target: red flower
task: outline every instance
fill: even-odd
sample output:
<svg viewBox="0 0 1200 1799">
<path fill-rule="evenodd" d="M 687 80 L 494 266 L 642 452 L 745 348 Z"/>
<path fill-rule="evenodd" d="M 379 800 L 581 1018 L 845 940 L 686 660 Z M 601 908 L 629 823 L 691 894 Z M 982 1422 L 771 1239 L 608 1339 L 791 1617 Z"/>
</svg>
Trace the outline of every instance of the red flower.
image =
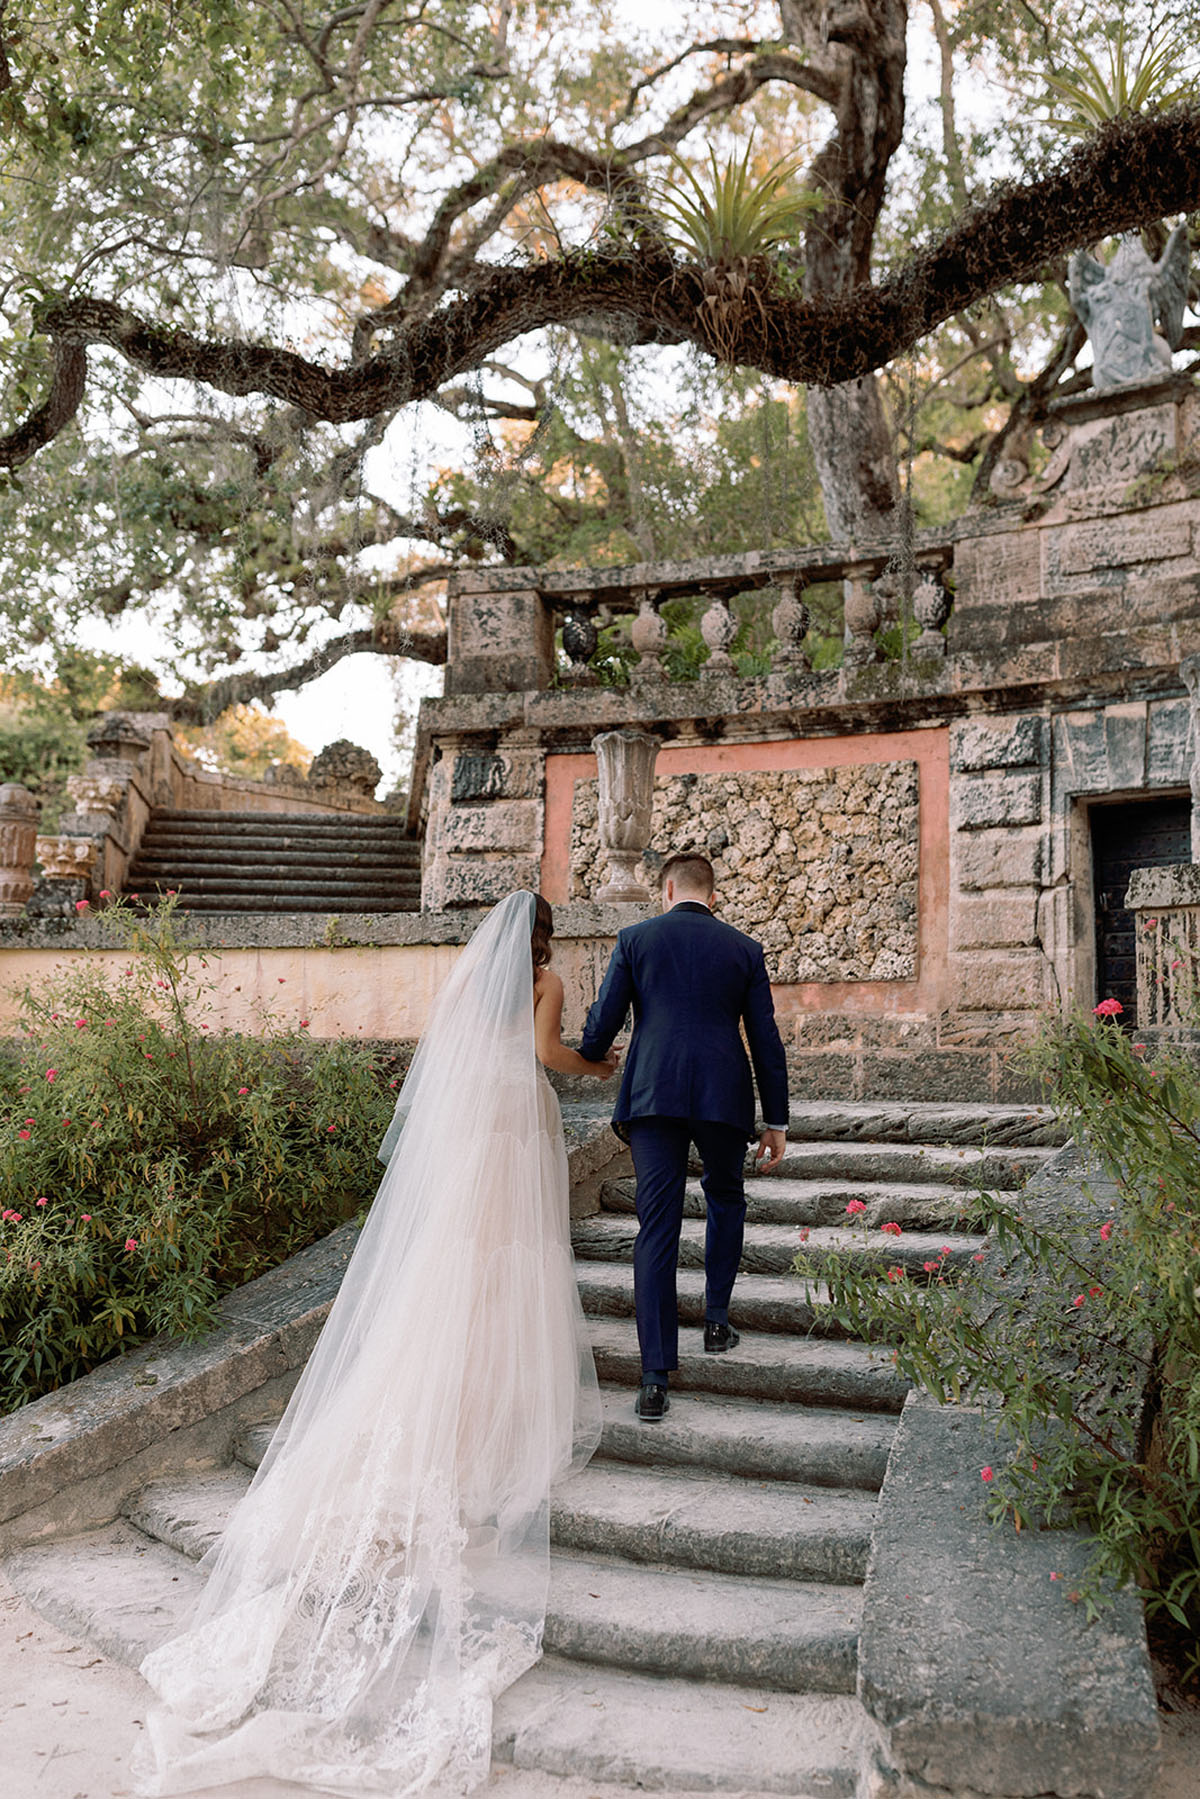
<svg viewBox="0 0 1200 1799">
<path fill-rule="evenodd" d="M 309 1028 L 310 1021 L 307 1019 L 301 1019 L 299 1022 L 299 1028 L 304 1029 Z"/>
<path fill-rule="evenodd" d="M 1095 1015 L 1101 1017 L 1112 1017 L 1120 1014 L 1124 1011 L 1124 1007 L 1119 1000 L 1110 997 L 1101 1001 L 1092 1009 Z"/>
<path fill-rule="evenodd" d="M 976 1263 L 980 1263 L 984 1261 L 985 1257 L 983 1252 L 977 1252 L 972 1257 L 972 1261 Z"/>
<path fill-rule="evenodd" d="M 1075 1308 L 1081 1308 L 1085 1303 L 1085 1297 L 1082 1293 L 1075 1296 L 1072 1302 L 1072 1306 Z"/>
<path fill-rule="evenodd" d="M 902 1266 L 896 1265 L 887 1269 L 887 1278 L 889 1282 L 895 1283 L 901 1281 L 905 1278 L 905 1271 Z"/>
<path fill-rule="evenodd" d="M 898 1236 L 902 1234 L 901 1226 L 896 1221 L 890 1221 L 882 1224 L 880 1227 L 881 1232 L 889 1235 Z"/>
<path fill-rule="evenodd" d="M 43 1207 L 49 1203 L 47 1195 L 36 1198 L 36 1203 L 38 1207 Z"/>
<path fill-rule="evenodd" d="M 52 1068 L 46 1071 L 45 1080 L 52 1083 L 56 1078 L 58 1070 Z"/>
<path fill-rule="evenodd" d="M 990 1483 L 994 1477 L 994 1473 L 991 1465 L 981 1468 L 981 1479 L 986 1483 Z"/>
<path fill-rule="evenodd" d="M 327 1134 L 335 1132 L 337 1128 L 336 1124 L 330 1124 L 327 1128 Z"/>
<path fill-rule="evenodd" d="M 93 1219 L 91 1214 L 82 1214 L 81 1217 L 81 1221 L 85 1222 L 89 1222 Z"/>
<path fill-rule="evenodd" d="M 1148 918 L 1142 928 L 1147 931 L 1155 928 L 1158 922 L 1156 918 Z"/>
<path fill-rule="evenodd" d="M 106 899 L 113 897 L 111 891 L 107 889 L 100 890 L 99 898 Z"/>
<path fill-rule="evenodd" d="M 137 1238 L 129 1237 L 126 1241 L 124 1247 L 127 1253 L 131 1253 L 139 1247 Z"/>
<path fill-rule="evenodd" d="M 243 1086 L 237 1090 L 239 1096 L 247 1095 L 250 1091 L 248 1087 Z"/>
<path fill-rule="evenodd" d="M 924 1271 L 931 1272 L 937 1270 L 940 1265 L 939 1260 L 926 1260 L 923 1264 Z"/>
<path fill-rule="evenodd" d="M 847 1203 L 845 1209 L 846 1213 L 853 1215 L 863 1212 L 867 1209 L 866 1203 L 858 1199 L 853 1199 Z M 390 1085 L 395 1086 L 395 1081 Z"/>
<path fill-rule="evenodd" d="M 86 899 L 82 899 L 75 902 L 75 910 L 80 914 L 90 908 L 90 902 Z"/>
<path fill-rule="evenodd" d="M 31 1132 L 26 1129 L 18 1130 L 18 1138 L 24 1140 L 29 1140 L 31 1136 Z"/>
<path fill-rule="evenodd" d="M 1099 1234 L 1102 1241 L 1108 1241 L 1111 1236 L 1113 1225 L 1112 1221 L 1106 1221 L 1100 1228 Z"/>
<path fill-rule="evenodd" d="M 76 1020 L 75 1029 L 82 1029 L 87 1028 L 88 1021 L 83 1018 Z"/>
</svg>

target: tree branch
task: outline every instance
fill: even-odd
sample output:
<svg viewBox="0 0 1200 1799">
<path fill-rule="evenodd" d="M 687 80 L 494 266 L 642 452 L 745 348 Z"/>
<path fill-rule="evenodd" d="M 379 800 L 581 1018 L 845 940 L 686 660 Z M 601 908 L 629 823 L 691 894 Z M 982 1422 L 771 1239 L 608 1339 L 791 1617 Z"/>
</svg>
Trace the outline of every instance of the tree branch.
<svg viewBox="0 0 1200 1799">
<path fill-rule="evenodd" d="M 184 694 L 163 703 L 174 721 L 196 725 L 209 725 L 231 706 L 257 700 L 270 701 L 281 692 L 298 689 L 327 671 L 347 656 L 364 652 L 402 656 L 440 666 L 447 660 L 445 632 L 414 632 L 385 618 L 369 627 L 354 630 L 334 639 L 299 664 L 261 674 L 233 674 L 199 687 L 189 688 Z M 447 574 L 445 567 L 439 571 L 421 571 L 429 579 Z"/>
<path fill-rule="evenodd" d="M 476 366 L 516 337 L 544 326 L 588 322 L 628 341 L 688 342 L 713 355 L 706 329 L 705 272 L 643 242 L 637 254 L 581 252 L 559 259 L 481 270 L 472 289 L 404 327 L 391 347 L 356 366 L 330 369 L 276 345 L 206 340 L 152 321 L 110 301 L 79 296 L 36 307 L 34 325 L 55 340 L 56 372 L 50 398 L 0 444 L 0 467 L 17 467 L 51 439 L 77 410 L 83 389 L 83 345 L 107 344 L 148 375 L 197 382 L 232 395 L 267 394 L 334 424 L 361 419 L 431 396 L 448 380 Z M 964 213 L 941 238 L 914 251 L 883 281 L 808 299 L 769 281 L 762 308 L 746 307 L 732 334 L 732 360 L 782 379 L 831 387 L 880 368 L 948 318 L 1005 285 L 1033 278 L 1052 259 L 1082 244 L 1200 206 L 1200 105 L 1186 104 L 1166 112 L 1120 119 L 1093 135 L 1042 178 L 1025 184 L 1005 184 Z"/>
</svg>

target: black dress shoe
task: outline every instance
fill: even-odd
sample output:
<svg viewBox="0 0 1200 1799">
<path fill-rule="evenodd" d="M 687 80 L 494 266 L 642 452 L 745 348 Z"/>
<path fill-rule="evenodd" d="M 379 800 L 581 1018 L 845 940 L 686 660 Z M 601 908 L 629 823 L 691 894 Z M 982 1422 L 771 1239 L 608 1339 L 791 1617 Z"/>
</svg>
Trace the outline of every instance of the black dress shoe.
<svg viewBox="0 0 1200 1799">
<path fill-rule="evenodd" d="M 652 1383 L 643 1383 L 640 1388 L 635 1403 L 635 1412 L 639 1419 L 646 1421 L 661 1420 L 669 1409 L 670 1403 L 667 1389 L 660 1385 Z"/>
<path fill-rule="evenodd" d="M 706 1320 L 704 1328 L 704 1350 L 709 1353 L 722 1352 L 736 1346 L 740 1339 L 738 1332 L 729 1325 Z"/>
</svg>

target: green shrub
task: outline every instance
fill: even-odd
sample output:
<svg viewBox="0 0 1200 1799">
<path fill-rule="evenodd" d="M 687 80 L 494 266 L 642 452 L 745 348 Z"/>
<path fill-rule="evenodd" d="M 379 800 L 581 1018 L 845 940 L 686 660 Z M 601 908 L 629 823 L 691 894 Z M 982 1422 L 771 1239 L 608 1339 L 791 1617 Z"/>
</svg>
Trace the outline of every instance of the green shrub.
<svg viewBox="0 0 1200 1799">
<path fill-rule="evenodd" d="M 47 1392 L 156 1332 L 193 1336 L 214 1324 L 218 1298 L 364 1210 L 380 1175 L 375 1153 L 391 1111 L 398 1076 L 391 1063 L 359 1043 L 309 1041 L 301 1019 L 286 1030 L 265 1019 L 256 1035 L 219 1032 L 208 1027 L 215 957 L 184 939 L 173 898 L 142 918 L 120 903 L 108 909 L 115 940 L 129 951 L 115 975 L 95 956 L 81 958 L 44 990 L 25 994 L 20 1042 L 0 1069 L 0 1412 Z"/>
<path fill-rule="evenodd" d="M 982 1267 L 958 1283 L 941 1255 L 925 1264 L 925 1282 L 908 1278 L 897 1265 L 884 1283 L 847 1257 L 796 1266 L 828 1283 L 830 1309 L 847 1327 L 893 1344 L 899 1371 L 943 1402 L 976 1402 L 996 1427 L 995 1464 L 981 1469 L 981 1493 L 994 1520 L 1017 1527 L 1072 1524 L 1094 1539 L 1089 1578 L 1067 1597 L 1096 1611 L 1112 1585 L 1133 1581 L 1143 1589 L 1153 1624 L 1174 1658 L 1193 1671 L 1200 1663 L 1200 1071 L 1179 1051 L 1150 1064 L 1110 1011 L 1098 1016 L 1047 1020 L 1029 1056 L 1030 1070 L 1044 1080 L 1086 1155 L 1082 1206 L 1075 1217 L 1057 1215 L 1050 1200 L 981 1194 L 968 1202 L 967 1217 L 994 1240 Z"/>
</svg>

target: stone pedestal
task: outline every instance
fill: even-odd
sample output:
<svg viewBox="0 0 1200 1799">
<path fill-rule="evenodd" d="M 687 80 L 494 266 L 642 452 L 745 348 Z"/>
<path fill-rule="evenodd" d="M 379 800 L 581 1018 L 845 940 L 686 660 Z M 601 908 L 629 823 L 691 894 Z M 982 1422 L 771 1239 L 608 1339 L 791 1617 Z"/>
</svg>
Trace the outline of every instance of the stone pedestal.
<svg viewBox="0 0 1200 1799">
<path fill-rule="evenodd" d="M 651 898 L 649 889 L 635 878 L 636 867 L 649 842 L 652 820 L 655 762 L 661 741 L 657 737 L 638 731 L 618 730 L 599 734 L 593 741 L 599 772 L 598 810 L 600 839 L 609 863 L 606 881 L 593 896 L 600 902 L 646 903 Z"/>
<path fill-rule="evenodd" d="M 446 695 L 516 693 L 550 687 L 555 669 L 554 616 L 535 588 L 487 589 L 475 586 L 471 576 L 461 575 L 451 580 L 448 601 Z"/>
<path fill-rule="evenodd" d="M 16 783 L 0 784 L 0 916 L 18 916 L 22 914 L 34 890 L 33 872 L 39 803 L 24 786 Z"/>
</svg>

